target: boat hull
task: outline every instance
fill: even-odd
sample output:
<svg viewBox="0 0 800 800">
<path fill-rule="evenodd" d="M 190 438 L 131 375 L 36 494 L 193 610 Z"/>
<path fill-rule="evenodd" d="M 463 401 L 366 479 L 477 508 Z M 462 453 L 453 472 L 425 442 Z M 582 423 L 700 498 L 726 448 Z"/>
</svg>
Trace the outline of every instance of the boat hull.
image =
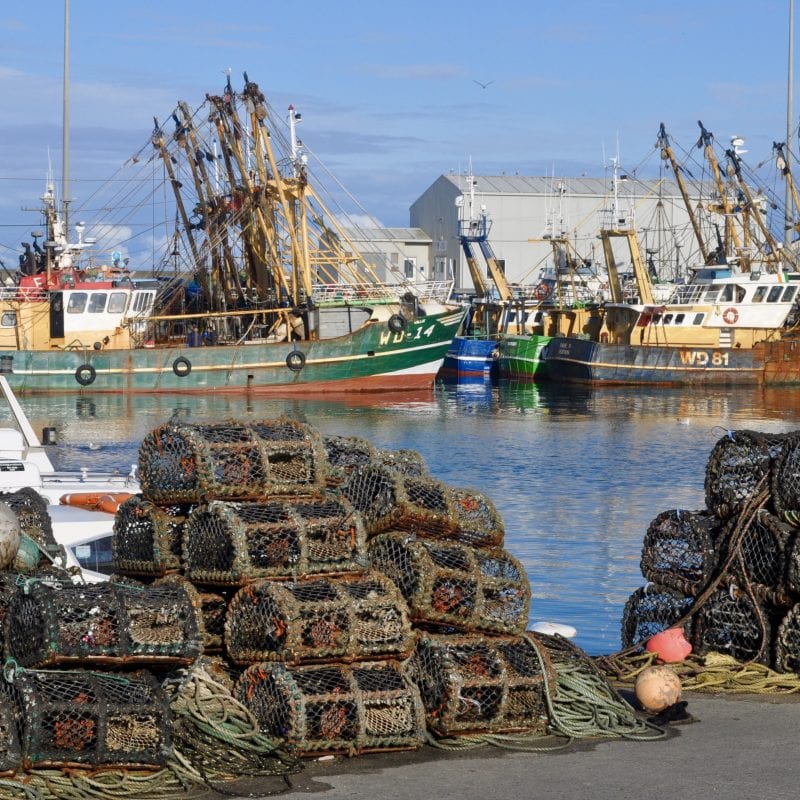
<svg viewBox="0 0 800 800">
<path fill-rule="evenodd" d="M 546 368 L 541 356 L 544 348 L 551 341 L 552 337 L 539 335 L 529 336 L 511 336 L 503 337 L 499 343 L 498 372 L 499 377 L 516 381 L 532 381 L 546 378 Z"/>
<path fill-rule="evenodd" d="M 463 310 L 459 309 L 408 321 L 404 330 L 392 332 L 384 322 L 369 322 L 352 333 L 335 338 L 312 341 L 190 347 L 183 343 L 177 346 L 123 350 L 0 351 L 13 356 L 13 373 L 7 376 L 15 391 L 31 393 L 40 392 L 147 393 L 192 394 L 208 393 L 305 394 L 320 392 L 372 392 L 422 389 L 431 387 L 464 314 Z M 287 356 L 301 352 L 305 363 L 295 372 L 287 366 Z"/>
<path fill-rule="evenodd" d="M 490 378 L 496 364 L 497 341 L 493 339 L 486 339 L 474 338 L 457 335 L 452 341 L 446 353 L 439 377 L 446 382 L 450 382 L 462 380 L 484 380 Z"/>
<path fill-rule="evenodd" d="M 692 385 L 785 385 L 800 384 L 800 340 L 789 339 L 758 343 L 754 348 L 728 348 L 661 346 L 626 346 L 569 338 L 555 338 L 544 350 L 542 357 L 546 366 L 548 379 L 561 382 L 616 385 L 631 384 Z"/>
</svg>

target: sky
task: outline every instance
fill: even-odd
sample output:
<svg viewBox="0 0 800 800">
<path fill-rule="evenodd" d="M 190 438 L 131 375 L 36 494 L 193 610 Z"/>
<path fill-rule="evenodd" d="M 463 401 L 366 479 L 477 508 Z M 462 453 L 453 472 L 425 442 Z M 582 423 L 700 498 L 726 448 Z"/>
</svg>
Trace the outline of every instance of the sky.
<svg viewBox="0 0 800 800">
<path fill-rule="evenodd" d="M 768 159 L 773 140 L 786 140 L 789 0 L 712 0 L 651 3 L 640 0 L 499 0 L 405 0 L 399 3 L 306 0 L 296 4 L 266 0 L 185 0 L 121 2 L 70 0 L 70 135 L 71 193 L 77 203 L 149 141 L 154 117 L 167 119 L 179 99 L 196 108 L 208 93 L 220 93 L 229 69 L 234 86 L 241 86 L 243 72 L 258 83 L 275 110 L 293 104 L 302 114 L 302 141 L 374 221 L 387 226 L 408 226 L 410 205 L 442 174 L 464 172 L 471 161 L 474 173 L 604 177 L 616 152 L 624 168 L 659 174 L 654 147 L 659 124 L 664 122 L 678 149 L 691 150 L 698 136 L 698 119 L 726 146 L 733 135 L 745 137 L 749 160 Z M 60 180 L 62 157 L 62 78 L 64 17 L 62 0 L 5 0 L 0 8 L 0 259 L 8 260 L 39 220 L 35 212 L 49 165 Z M 800 118 L 800 99 L 794 99 L 793 120 Z"/>
</svg>

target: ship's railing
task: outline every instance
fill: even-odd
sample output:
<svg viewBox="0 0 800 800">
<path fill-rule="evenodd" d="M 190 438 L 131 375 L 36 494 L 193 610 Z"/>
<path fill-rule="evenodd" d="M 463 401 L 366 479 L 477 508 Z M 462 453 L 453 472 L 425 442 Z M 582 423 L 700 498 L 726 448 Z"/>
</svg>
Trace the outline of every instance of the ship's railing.
<svg viewBox="0 0 800 800">
<path fill-rule="evenodd" d="M 409 293 L 423 301 L 436 300 L 444 302 L 449 299 L 453 285 L 453 281 L 429 281 L 425 282 L 391 285 L 385 284 L 317 284 L 313 286 L 312 299 L 318 305 L 341 303 L 395 303 Z"/>
<path fill-rule="evenodd" d="M 26 300 L 39 302 L 48 299 L 48 291 L 43 288 L 31 286 L 32 287 L 22 287 L 14 285 L 12 286 L 0 286 L 0 301 L 17 301 Z"/>
</svg>

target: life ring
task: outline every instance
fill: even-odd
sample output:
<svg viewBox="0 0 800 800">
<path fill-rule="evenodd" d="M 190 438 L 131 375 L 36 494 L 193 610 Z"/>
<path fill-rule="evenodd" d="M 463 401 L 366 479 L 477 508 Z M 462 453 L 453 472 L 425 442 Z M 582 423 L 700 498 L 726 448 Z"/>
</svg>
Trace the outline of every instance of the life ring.
<svg viewBox="0 0 800 800">
<path fill-rule="evenodd" d="M 80 385 L 85 386 L 91 385 L 96 380 L 96 370 L 91 364 L 83 364 L 76 369 L 74 374 L 76 380 Z"/>
<path fill-rule="evenodd" d="M 180 356 L 173 361 L 172 368 L 175 375 L 179 377 L 186 377 L 192 372 L 192 364 L 187 358 Z"/>
<path fill-rule="evenodd" d="M 404 330 L 406 326 L 406 321 L 405 317 L 399 314 L 392 314 L 389 318 L 387 325 L 390 331 L 394 333 L 398 333 Z"/>
<path fill-rule="evenodd" d="M 738 321 L 739 317 L 739 313 L 737 309 L 733 307 L 729 307 L 723 312 L 722 317 L 724 322 L 729 325 L 733 325 Z"/>
<path fill-rule="evenodd" d="M 109 493 L 93 492 L 79 492 L 62 495 L 59 500 L 60 505 L 67 505 L 94 511 L 103 511 L 111 514 L 115 514 L 121 504 L 134 495 L 129 492 L 113 492 Z"/>
<path fill-rule="evenodd" d="M 539 283 L 534 290 L 534 294 L 535 298 L 541 302 L 545 300 L 550 296 L 551 290 L 549 286 L 544 283 Z"/>
<path fill-rule="evenodd" d="M 306 358 L 305 354 L 298 350 L 294 350 L 288 354 L 286 358 L 286 365 L 288 369 L 294 372 L 298 372 L 302 370 L 306 362 Z"/>
</svg>

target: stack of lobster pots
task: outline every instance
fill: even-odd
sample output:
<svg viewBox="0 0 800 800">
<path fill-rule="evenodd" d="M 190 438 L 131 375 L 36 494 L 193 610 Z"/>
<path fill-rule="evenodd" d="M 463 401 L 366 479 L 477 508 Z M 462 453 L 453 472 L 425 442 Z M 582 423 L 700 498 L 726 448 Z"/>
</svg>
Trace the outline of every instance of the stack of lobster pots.
<svg viewBox="0 0 800 800">
<path fill-rule="evenodd" d="M 680 624 L 697 655 L 718 651 L 744 662 L 757 661 L 783 672 L 800 672 L 800 432 L 774 434 L 742 430 L 728 432 L 720 438 L 710 453 L 705 472 L 705 510 L 669 510 L 658 515 L 649 526 L 644 539 L 641 568 L 649 584 L 633 592 L 625 607 L 622 623 L 622 646 L 636 646 L 664 629 Z"/>
<path fill-rule="evenodd" d="M 308 424 L 282 418 L 260 422 L 168 423 L 151 432 L 141 444 L 139 460 L 142 494 L 123 502 L 116 516 L 113 544 L 115 571 L 159 587 L 181 587 L 192 600 L 205 653 L 220 653 L 235 681 L 234 695 L 255 715 L 263 733 L 299 754 L 346 753 L 415 748 L 424 742 L 427 728 L 439 737 L 479 732 L 543 732 L 547 722 L 544 695 L 544 670 L 531 637 L 526 634 L 531 590 L 523 566 L 502 548 L 504 527 L 492 503 L 480 493 L 450 487 L 430 477 L 417 452 L 380 450 L 361 438 L 323 437 Z"/>
</svg>

